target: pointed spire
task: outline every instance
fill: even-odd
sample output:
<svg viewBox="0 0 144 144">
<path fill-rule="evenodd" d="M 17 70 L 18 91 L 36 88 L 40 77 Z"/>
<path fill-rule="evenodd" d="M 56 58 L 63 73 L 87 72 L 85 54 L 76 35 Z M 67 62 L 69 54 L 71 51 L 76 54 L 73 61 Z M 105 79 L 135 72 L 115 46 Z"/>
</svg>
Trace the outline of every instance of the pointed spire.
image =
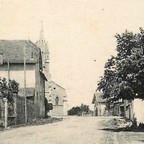
<svg viewBox="0 0 144 144">
<path fill-rule="evenodd" d="M 41 27 L 39 40 L 44 40 L 44 36 L 43 27 L 43 21 L 41 19 Z"/>
</svg>

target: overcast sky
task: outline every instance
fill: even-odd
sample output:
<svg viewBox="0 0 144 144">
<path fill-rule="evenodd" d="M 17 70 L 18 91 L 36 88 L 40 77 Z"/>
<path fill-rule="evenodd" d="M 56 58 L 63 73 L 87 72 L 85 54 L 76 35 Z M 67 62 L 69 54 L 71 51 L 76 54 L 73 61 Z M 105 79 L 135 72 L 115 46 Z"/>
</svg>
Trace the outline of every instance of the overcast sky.
<svg viewBox="0 0 144 144">
<path fill-rule="evenodd" d="M 48 42 L 50 54 L 50 71 L 52 75 L 52 79 L 66 89 L 68 100 L 70 106 L 80 105 L 82 103 L 86 104 L 90 104 L 92 100 L 93 95 L 95 91 L 97 82 L 99 78 L 103 73 L 104 64 L 109 57 L 115 53 L 116 42 L 114 36 L 117 33 L 122 33 L 127 29 L 131 31 L 137 32 L 139 28 L 144 26 L 144 0 L 22 0 L 0 0 L 0 39 L 29 39 L 35 42 L 39 38 L 40 26 L 41 28 L 40 21 L 43 20 L 44 34 L 45 38 Z"/>
</svg>

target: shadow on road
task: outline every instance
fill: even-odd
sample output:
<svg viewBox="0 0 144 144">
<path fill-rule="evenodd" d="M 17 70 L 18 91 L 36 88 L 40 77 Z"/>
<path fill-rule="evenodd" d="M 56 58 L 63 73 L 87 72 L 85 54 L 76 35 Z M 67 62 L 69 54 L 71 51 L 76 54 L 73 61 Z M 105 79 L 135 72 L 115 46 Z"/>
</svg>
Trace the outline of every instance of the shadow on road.
<svg viewBox="0 0 144 144">
<path fill-rule="evenodd" d="M 128 120 L 122 118 L 116 117 L 117 118 L 113 118 L 108 121 L 105 120 L 101 121 L 102 128 L 98 130 L 100 130 L 114 132 L 140 132 L 144 133 L 144 124 L 140 124 L 138 127 L 137 124 L 133 123 Z"/>
<path fill-rule="evenodd" d="M 98 129 L 101 130 L 114 132 L 144 132 L 144 129 L 139 128 L 135 128 L 131 127 L 132 128 L 114 128 L 116 129 L 112 128 L 108 128 Z"/>
</svg>

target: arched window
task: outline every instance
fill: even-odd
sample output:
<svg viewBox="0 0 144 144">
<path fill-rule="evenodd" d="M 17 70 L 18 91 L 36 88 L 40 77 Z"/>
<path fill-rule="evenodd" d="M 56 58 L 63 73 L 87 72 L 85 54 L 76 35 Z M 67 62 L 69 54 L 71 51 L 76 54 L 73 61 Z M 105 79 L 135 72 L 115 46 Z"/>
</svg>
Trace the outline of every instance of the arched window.
<svg viewBox="0 0 144 144">
<path fill-rule="evenodd" d="M 55 99 L 55 104 L 58 105 L 59 105 L 59 98 L 57 96 Z"/>
</svg>

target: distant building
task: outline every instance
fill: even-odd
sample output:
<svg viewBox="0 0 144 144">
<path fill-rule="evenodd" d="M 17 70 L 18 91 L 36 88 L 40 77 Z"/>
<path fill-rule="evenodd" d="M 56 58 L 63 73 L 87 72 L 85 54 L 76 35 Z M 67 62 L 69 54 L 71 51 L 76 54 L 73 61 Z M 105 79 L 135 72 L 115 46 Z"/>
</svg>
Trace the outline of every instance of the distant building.
<svg viewBox="0 0 144 144">
<path fill-rule="evenodd" d="M 54 116 L 58 116 L 67 115 L 66 106 L 67 101 L 66 98 L 67 97 L 66 94 L 66 90 L 62 87 L 53 81 L 51 81 L 51 95 L 48 100 L 49 102 L 53 104 L 53 110 L 51 111 L 51 115 Z"/>
<path fill-rule="evenodd" d="M 1 63 L 0 68 L 0 77 L 5 77 L 8 81 L 8 79 L 12 79 L 16 80 L 19 84 L 20 89 L 19 94 L 20 96 L 24 96 L 24 80 L 26 83 L 26 90 L 25 88 L 26 95 L 29 99 L 33 99 L 36 105 L 37 104 L 39 108 L 39 110 L 37 113 L 39 117 L 44 117 L 45 115 L 45 106 L 44 102 L 45 96 L 45 84 L 46 78 L 44 73 L 43 72 L 42 61 L 41 50 L 35 44 L 28 40 L 0 40 L 0 59 Z M 24 58 L 25 60 L 25 75 L 24 72 Z"/>
<path fill-rule="evenodd" d="M 115 101 L 110 104 L 109 113 L 110 115 L 117 116 L 124 116 L 124 102 L 122 100 L 118 100 L 116 101 Z"/>
<path fill-rule="evenodd" d="M 124 117 L 132 121 L 134 121 L 134 118 L 136 118 L 137 124 L 142 123 L 144 123 L 144 114 L 143 109 L 144 101 L 140 99 L 136 98 L 133 100 L 119 100 L 115 102 L 111 103 L 110 107 L 111 115 L 120 116 Z"/>
<path fill-rule="evenodd" d="M 102 98 L 102 93 L 95 92 L 93 97 L 92 104 L 94 104 L 94 116 L 101 116 L 105 114 L 106 100 Z"/>
<path fill-rule="evenodd" d="M 133 105 L 134 107 L 133 102 L 132 100 L 125 100 L 119 99 L 119 100 L 112 102 L 111 102 L 109 111 L 110 115 L 116 116 L 120 116 L 124 117 L 133 121 L 134 116 L 133 113 Z"/>
</svg>

